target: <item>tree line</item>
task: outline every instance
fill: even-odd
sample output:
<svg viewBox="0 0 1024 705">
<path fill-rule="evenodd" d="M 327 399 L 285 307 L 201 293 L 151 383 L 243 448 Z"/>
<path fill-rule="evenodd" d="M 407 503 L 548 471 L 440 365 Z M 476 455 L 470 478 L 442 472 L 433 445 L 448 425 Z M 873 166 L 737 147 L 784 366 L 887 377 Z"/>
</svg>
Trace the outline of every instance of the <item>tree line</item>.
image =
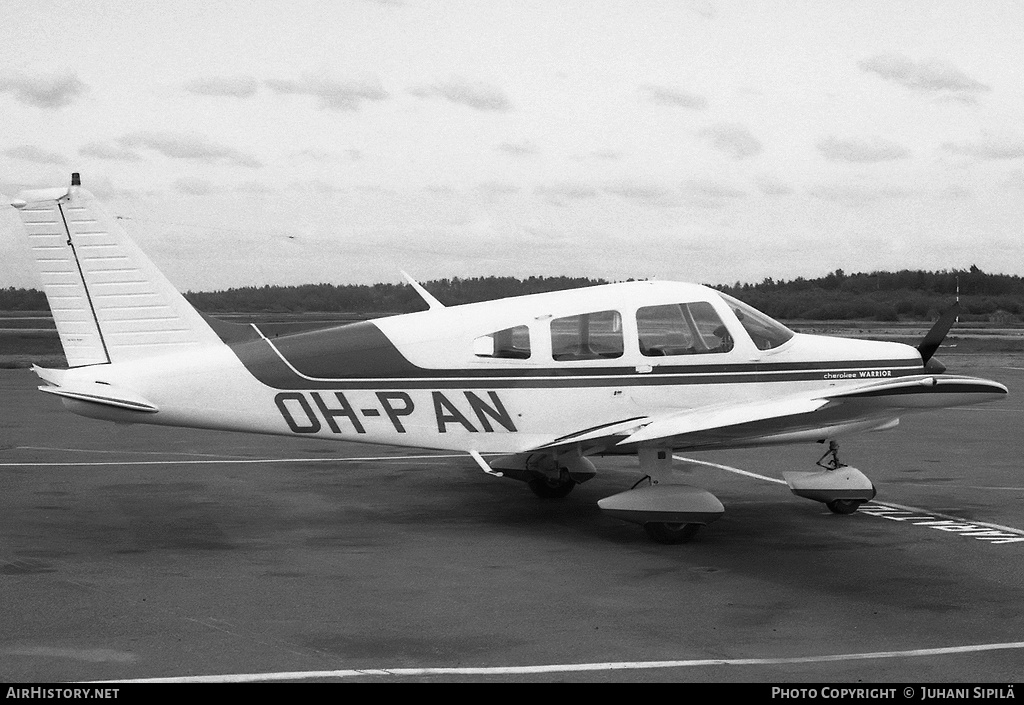
<svg viewBox="0 0 1024 705">
<path fill-rule="evenodd" d="M 782 320 L 933 320 L 959 298 L 962 321 L 993 321 L 1005 323 L 1024 322 L 1024 278 L 1019 276 L 987 273 L 973 265 L 967 270 L 944 270 L 935 272 L 912 270 L 847 274 L 840 268 L 818 279 L 797 278 L 790 281 L 778 281 L 768 278 L 757 284 L 737 284 L 716 287 Z"/>
<path fill-rule="evenodd" d="M 869 320 L 888 321 L 933 319 L 952 304 L 959 292 L 962 307 L 961 320 L 991 320 L 1006 323 L 1024 323 L 1024 277 L 986 273 L 974 266 L 967 270 L 877 272 L 848 274 L 840 269 L 816 279 L 797 278 L 789 281 L 767 278 L 758 284 L 744 283 L 715 287 L 781 320 Z M 241 287 L 209 292 L 186 292 L 185 297 L 199 310 L 210 313 L 273 313 L 336 312 L 378 315 L 425 310 L 425 304 L 409 285 L 381 283 L 370 285 L 309 284 L 290 286 Z M 446 306 L 605 284 L 606 280 L 568 277 L 479 277 L 443 279 L 425 282 L 423 286 Z M 48 309 L 43 293 L 33 289 L 0 288 L 0 311 L 44 311 Z"/>
</svg>

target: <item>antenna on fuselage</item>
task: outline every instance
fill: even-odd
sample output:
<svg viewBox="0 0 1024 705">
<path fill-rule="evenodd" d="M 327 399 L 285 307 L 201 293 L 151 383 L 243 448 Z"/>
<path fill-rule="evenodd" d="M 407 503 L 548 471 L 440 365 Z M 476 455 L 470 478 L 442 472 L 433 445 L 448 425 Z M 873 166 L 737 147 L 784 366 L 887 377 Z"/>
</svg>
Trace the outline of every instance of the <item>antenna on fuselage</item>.
<svg viewBox="0 0 1024 705">
<path fill-rule="evenodd" d="M 958 274 L 956 277 L 956 304 L 959 308 L 960 302 L 960 279 Z M 959 322 L 959 316 L 957 315 L 955 322 L 957 325 Z"/>
<path fill-rule="evenodd" d="M 444 308 L 444 305 L 432 295 L 420 284 L 407 273 L 400 269 L 401 274 L 427 304 L 430 310 Z"/>
</svg>

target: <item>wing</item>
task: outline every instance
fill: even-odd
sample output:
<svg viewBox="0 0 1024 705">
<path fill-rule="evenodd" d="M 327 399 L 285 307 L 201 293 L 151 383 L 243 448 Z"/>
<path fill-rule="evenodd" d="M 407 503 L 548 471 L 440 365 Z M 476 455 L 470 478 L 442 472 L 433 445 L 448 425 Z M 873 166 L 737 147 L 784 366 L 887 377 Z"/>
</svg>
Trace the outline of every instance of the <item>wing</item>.
<svg viewBox="0 0 1024 705">
<path fill-rule="evenodd" d="M 642 444 L 674 448 L 737 447 L 828 439 L 843 433 L 876 429 L 893 425 L 902 413 L 924 409 L 959 406 L 993 400 L 993 396 L 1007 393 L 1006 387 L 990 380 L 954 375 L 914 375 L 897 379 L 887 379 L 839 388 L 821 389 L 777 398 L 725 404 L 658 413 L 626 419 L 564 435 L 528 452 L 553 451 L 574 446 L 589 452 L 628 452 Z"/>
<path fill-rule="evenodd" d="M 957 375 L 942 374 L 938 375 L 917 375 L 867 384 L 831 393 L 828 398 L 839 401 L 866 400 L 889 408 L 910 409 L 953 407 L 991 401 L 993 397 L 1007 394 L 1007 388 L 1002 384 L 986 379 Z"/>
<path fill-rule="evenodd" d="M 654 420 L 617 443 L 617 445 L 648 444 L 661 441 L 682 440 L 688 436 L 701 432 L 801 416 L 817 411 L 831 402 L 827 399 L 800 397 L 793 397 L 784 399 L 709 407 L 673 414 Z"/>
</svg>

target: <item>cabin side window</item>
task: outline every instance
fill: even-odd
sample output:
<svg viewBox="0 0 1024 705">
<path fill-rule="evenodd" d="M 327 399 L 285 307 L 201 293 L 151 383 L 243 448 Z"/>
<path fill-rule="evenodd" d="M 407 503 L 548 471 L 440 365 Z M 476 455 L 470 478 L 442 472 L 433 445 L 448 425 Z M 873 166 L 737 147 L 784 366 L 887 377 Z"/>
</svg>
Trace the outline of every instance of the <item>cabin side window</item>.
<svg viewBox="0 0 1024 705">
<path fill-rule="evenodd" d="M 473 352 L 477 357 L 515 359 L 528 359 L 531 354 L 530 336 L 528 326 L 521 325 L 501 330 L 476 338 L 473 344 Z"/>
<path fill-rule="evenodd" d="M 638 341 L 641 354 L 649 357 L 675 355 L 722 353 L 732 350 L 734 343 L 718 314 L 708 301 L 643 307 L 637 310 Z"/>
<path fill-rule="evenodd" d="M 552 353 L 553 359 L 561 361 L 572 360 L 608 359 L 621 357 L 624 351 L 621 315 L 615 311 L 603 311 L 553 319 L 551 323 Z"/>
</svg>

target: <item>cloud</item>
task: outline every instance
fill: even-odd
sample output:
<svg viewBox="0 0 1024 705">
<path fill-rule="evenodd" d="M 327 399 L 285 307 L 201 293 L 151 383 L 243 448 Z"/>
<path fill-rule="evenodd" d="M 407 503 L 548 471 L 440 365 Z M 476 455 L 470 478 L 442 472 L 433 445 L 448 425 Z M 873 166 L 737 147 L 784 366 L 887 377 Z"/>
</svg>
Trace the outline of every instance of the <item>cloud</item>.
<svg viewBox="0 0 1024 705">
<path fill-rule="evenodd" d="M 706 208 L 722 208 L 731 200 L 743 198 L 747 196 L 746 192 L 736 188 L 706 179 L 693 179 L 682 183 L 681 190 L 684 198 L 691 205 Z"/>
<path fill-rule="evenodd" d="M 314 178 L 302 180 L 292 182 L 288 187 L 292 191 L 316 196 L 327 195 L 343 192 L 345 189 L 338 185 L 323 179 Z M 373 189 L 372 186 L 367 188 Z"/>
<path fill-rule="evenodd" d="M 200 136 L 171 133 L 138 132 L 120 138 L 116 141 L 124 148 L 146 148 L 154 150 L 169 158 L 190 160 L 208 163 L 223 162 L 253 168 L 262 167 L 261 163 L 252 156 L 232 148 L 212 143 Z"/>
<path fill-rule="evenodd" d="M 926 92 L 949 91 L 973 93 L 991 91 L 990 87 L 966 75 L 954 66 L 938 60 L 924 60 L 917 62 L 898 54 L 883 54 L 860 61 L 858 65 L 863 71 L 873 73 L 910 89 Z"/>
<path fill-rule="evenodd" d="M 79 149 L 79 154 L 86 157 L 93 157 L 103 159 L 122 161 L 140 161 L 142 158 L 138 153 L 130 149 L 108 143 L 93 142 L 85 145 Z"/>
<path fill-rule="evenodd" d="M 934 190 L 931 195 L 942 200 L 963 200 L 973 198 L 974 194 L 972 190 L 964 186 L 955 184 L 953 184 Z"/>
<path fill-rule="evenodd" d="M 60 165 L 67 164 L 68 160 L 63 156 L 57 153 L 47 151 L 31 145 L 23 145 L 10 148 L 2 152 L 5 156 L 26 161 L 42 164 L 53 164 Z"/>
<path fill-rule="evenodd" d="M 761 175 L 755 178 L 755 183 L 762 194 L 769 196 L 774 196 L 787 195 L 793 193 L 793 189 L 784 183 L 769 175 Z"/>
<path fill-rule="evenodd" d="M 453 103 L 465 105 L 477 110 L 506 112 L 512 110 L 512 103 L 501 89 L 479 82 L 473 82 L 462 79 L 456 78 L 447 82 L 437 83 L 430 86 L 422 86 L 410 88 L 409 93 L 420 98 L 439 97 Z"/>
<path fill-rule="evenodd" d="M 496 196 L 517 193 L 522 190 L 519 186 L 507 182 L 493 181 L 487 181 L 478 185 L 478 190 L 485 195 Z"/>
<path fill-rule="evenodd" d="M 535 190 L 536 194 L 543 197 L 547 202 L 559 205 L 565 205 L 566 200 L 580 200 L 593 198 L 598 195 L 598 190 L 589 185 L 583 184 L 566 182 L 564 183 L 538 186 Z"/>
<path fill-rule="evenodd" d="M 707 139 L 715 149 L 726 153 L 736 159 L 743 159 L 758 154 L 763 148 L 762 143 L 745 127 L 739 124 L 720 123 L 698 131 L 698 136 Z"/>
<path fill-rule="evenodd" d="M 652 184 L 644 184 L 628 181 L 608 186 L 603 189 L 606 193 L 635 202 L 643 206 L 663 208 L 680 205 L 679 192 L 675 190 Z"/>
<path fill-rule="evenodd" d="M 307 76 L 300 79 L 269 79 L 264 82 L 273 92 L 284 95 L 305 95 L 317 98 L 319 109 L 332 110 L 358 111 L 364 101 L 383 101 L 390 97 L 378 82 L 366 81 L 340 82 L 315 76 Z"/>
<path fill-rule="evenodd" d="M 324 163 L 335 162 L 345 162 L 358 161 L 363 158 L 363 153 L 360 149 L 350 148 L 344 149 L 339 152 L 333 152 L 317 148 L 307 148 L 309 149 L 299 150 L 292 153 L 292 156 L 297 159 Z"/>
<path fill-rule="evenodd" d="M 713 20 L 717 15 L 717 9 L 714 4 L 713 4 L 707 0 L 689 0 L 688 4 L 690 11 L 708 20 Z"/>
<path fill-rule="evenodd" d="M 274 188 L 266 184 L 256 181 L 250 181 L 239 184 L 235 188 L 236 192 L 257 196 L 267 196 L 276 192 Z"/>
<path fill-rule="evenodd" d="M 868 139 L 858 138 L 843 140 L 832 136 L 820 139 L 816 144 L 818 149 L 829 161 L 839 161 L 865 163 L 869 163 L 902 159 L 910 156 L 910 152 L 900 145 L 876 136 Z"/>
<path fill-rule="evenodd" d="M 975 198 L 972 190 L 960 184 L 950 184 L 943 186 L 928 186 L 916 184 L 912 186 L 852 182 L 824 184 L 808 189 L 807 194 L 814 198 L 843 203 L 852 206 L 861 206 L 871 203 L 911 199 L 920 200 L 927 199 L 945 201 L 960 201 Z"/>
<path fill-rule="evenodd" d="M 897 186 L 881 186 L 854 184 L 828 184 L 815 187 L 808 190 L 808 195 L 819 199 L 846 203 L 850 205 L 860 205 L 875 201 L 901 199 L 909 198 L 918 195 L 913 189 Z"/>
<path fill-rule="evenodd" d="M 739 189 L 708 180 L 696 179 L 686 181 L 683 185 L 683 191 L 689 195 L 698 196 L 720 198 L 738 198 L 746 196 L 745 192 Z"/>
<path fill-rule="evenodd" d="M 1024 189 L 1024 168 L 1008 173 L 1003 185 L 1009 189 Z"/>
<path fill-rule="evenodd" d="M 69 105 L 87 92 L 88 88 L 73 72 L 58 76 L 35 76 L 16 75 L 0 79 L 0 92 L 11 93 L 18 101 L 31 106 L 47 109 L 58 109 Z"/>
<path fill-rule="evenodd" d="M 213 193 L 217 190 L 211 183 L 204 179 L 193 177 L 184 177 L 175 181 L 174 186 L 175 190 L 186 195 L 205 195 Z"/>
<path fill-rule="evenodd" d="M 1012 159 L 1024 157 L 1024 140 L 1015 135 L 1005 134 L 995 135 L 985 132 L 979 140 L 942 144 L 943 149 L 957 155 L 966 156 L 984 160 Z"/>
<path fill-rule="evenodd" d="M 244 98 L 251 97 L 256 94 L 258 86 L 256 79 L 249 77 L 213 77 L 193 80 L 185 85 L 186 90 L 197 95 L 210 96 Z"/>
<path fill-rule="evenodd" d="M 498 145 L 497 149 L 510 155 L 518 157 L 532 155 L 538 153 L 538 149 L 535 144 L 528 140 L 524 140 L 516 143 L 510 142 L 504 142 Z"/>
<path fill-rule="evenodd" d="M 707 100 L 701 96 L 676 89 L 646 84 L 640 87 L 652 102 L 666 105 L 686 108 L 694 110 L 704 110 L 707 106 Z"/>
</svg>

